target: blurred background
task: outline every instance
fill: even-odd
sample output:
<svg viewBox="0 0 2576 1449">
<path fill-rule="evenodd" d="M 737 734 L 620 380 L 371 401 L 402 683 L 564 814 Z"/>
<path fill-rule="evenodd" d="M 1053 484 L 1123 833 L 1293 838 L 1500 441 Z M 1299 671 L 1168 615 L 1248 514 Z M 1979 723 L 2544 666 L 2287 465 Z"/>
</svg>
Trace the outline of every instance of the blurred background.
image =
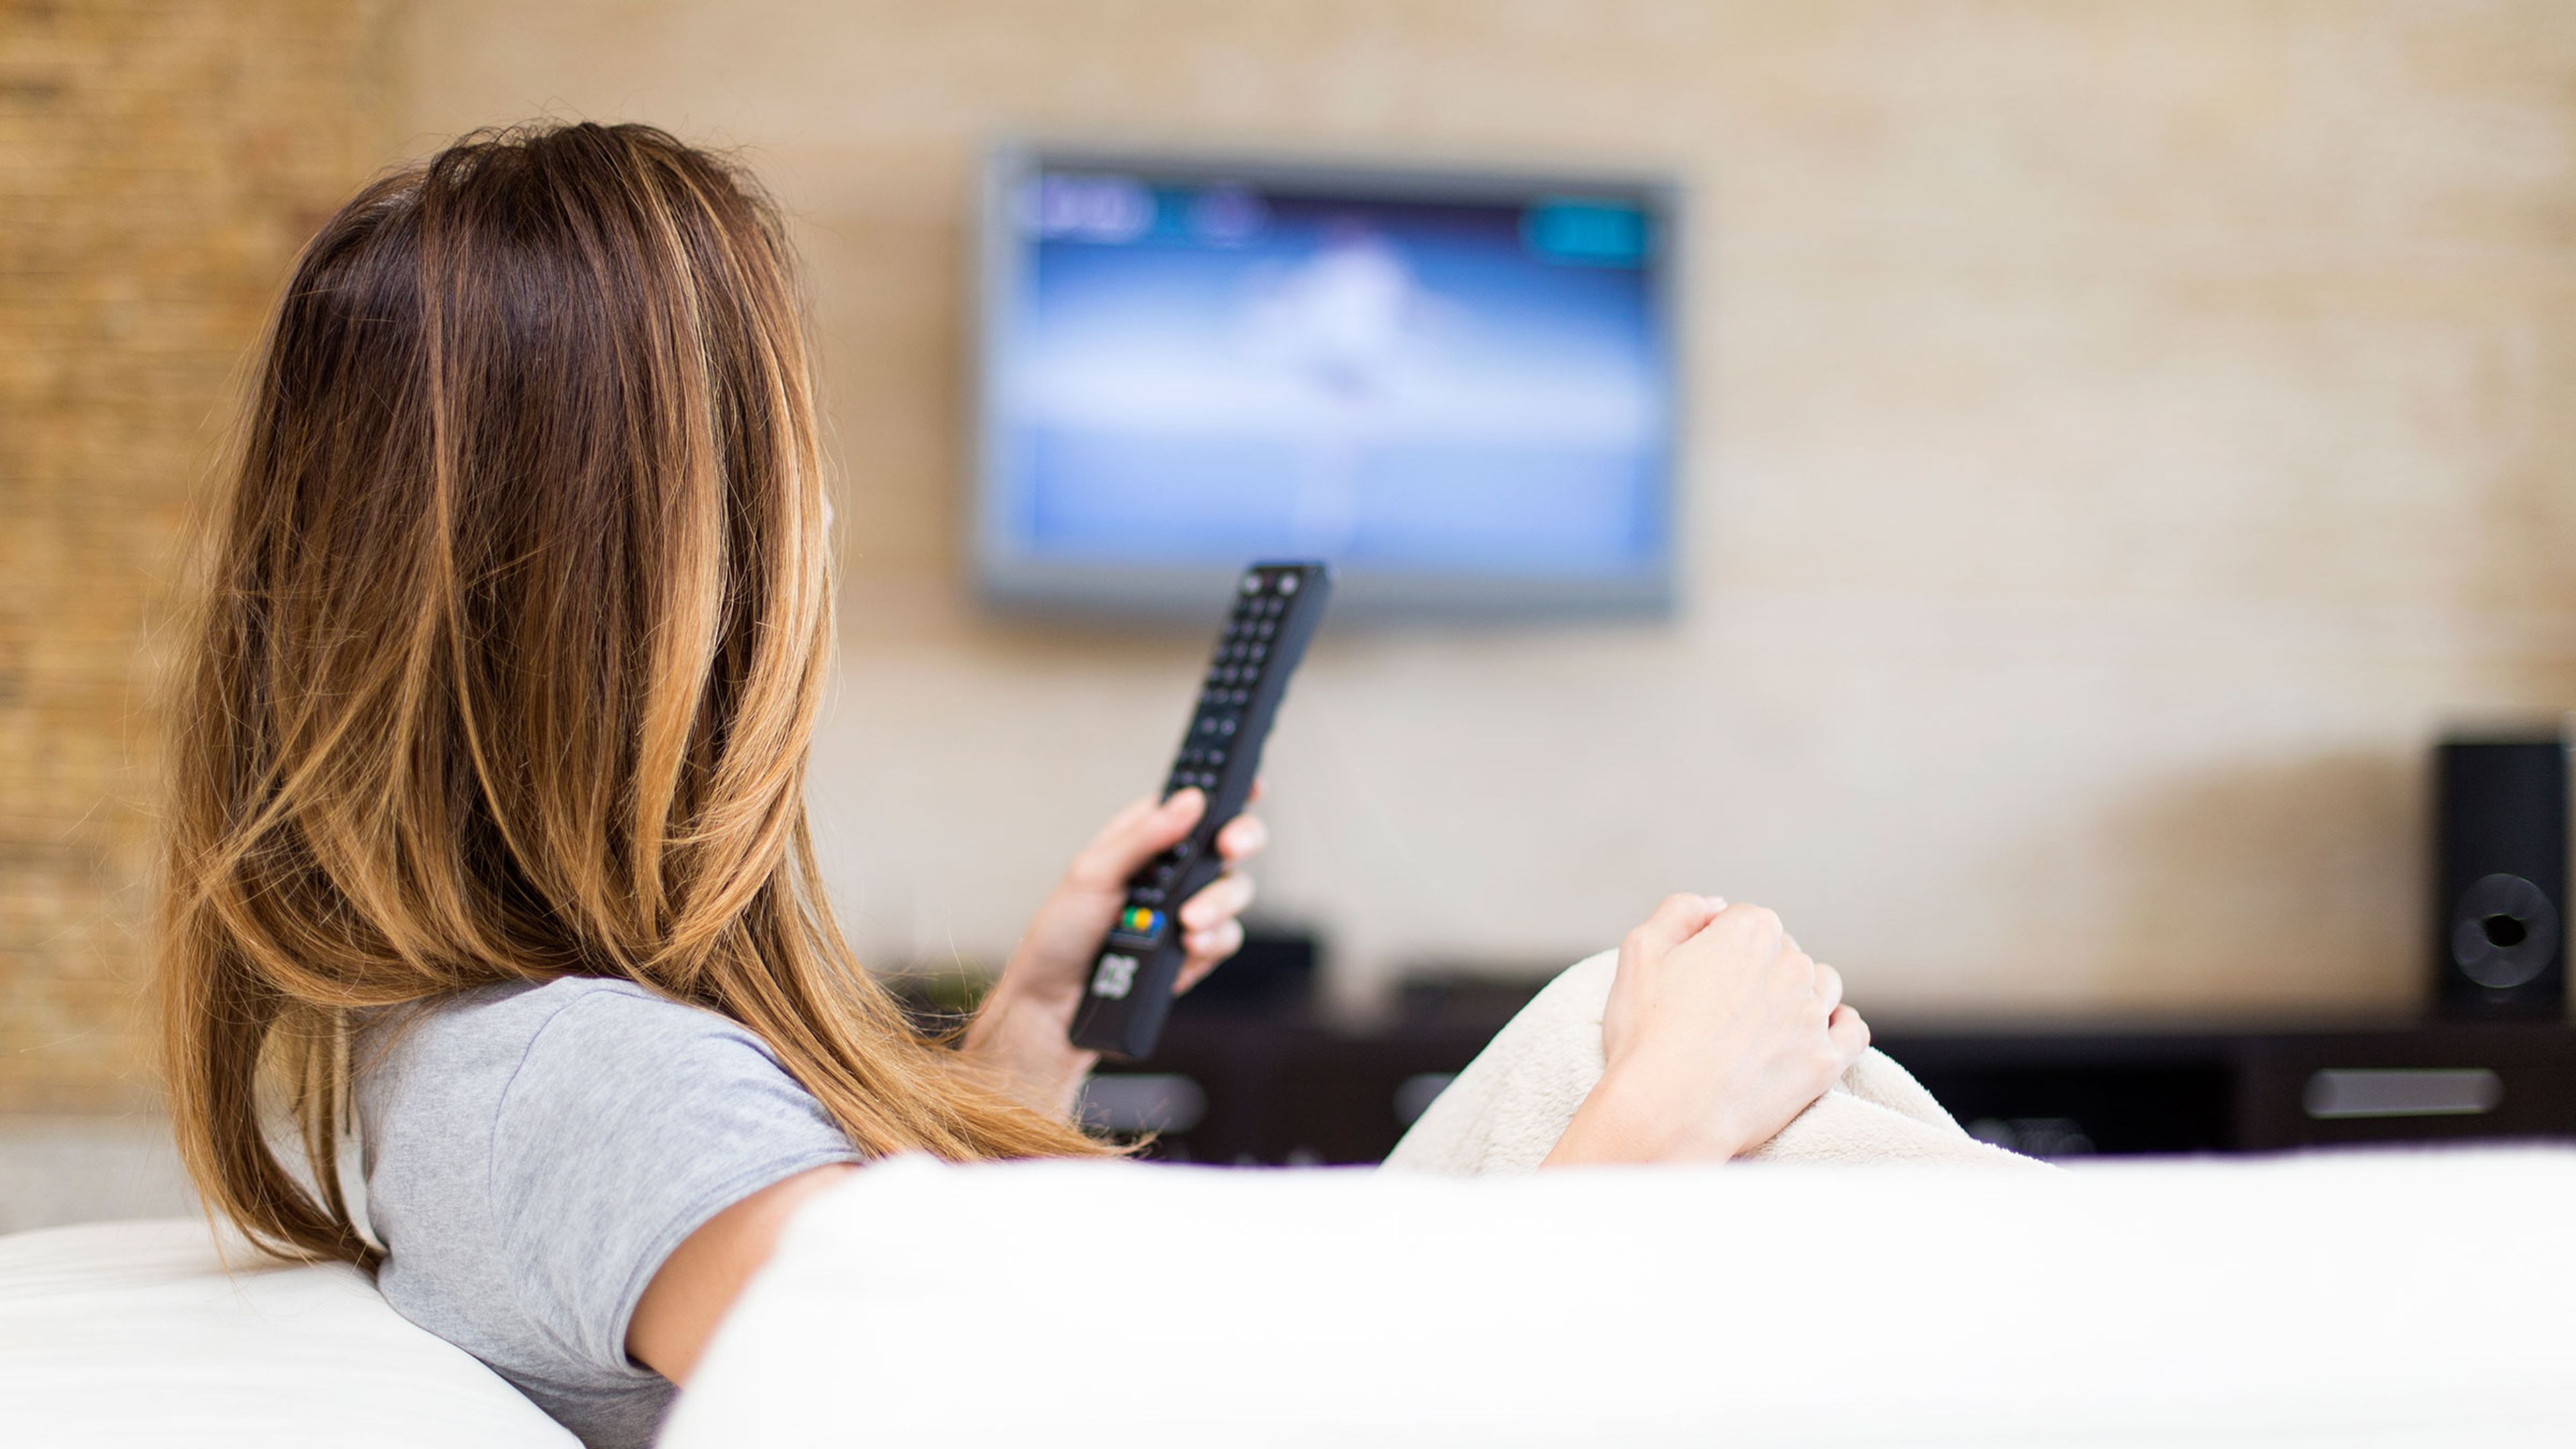
<svg viewBox="0 0 2576 1449">
<path fill-rule="evenodd" d="M 138 993 L 146 976 L 160 623 L 237 367 L 300 241 L 362 178 L 474 127 L 537 116 L 646 121 L 740 154 L 781 198 L 809 264 L 840 484 L 843 657 L 811 789 L 834 890 L 868 959 L 931 983 L 989 970 L 1077 843 L 1164 772 L 1223 601 L 1142 623 L 1110 608 L 1009 612 L 978 586 L 978 399 L 994 396 L 978 306 L 984 159 L 1004 141 L 1451 174 L 1641 178 L 1670 197 L 1655 405 L 1673 524 L 1662 605 L 1602 616 L 1378 617 L 1325 626 L 1267 755 L 1275 845 L 1260 873 L 1268 938 L 1244 979 L 1287 982 L 1246 1018 L 1176 1025 L 1176 1057 L 1125 1119 L 1217 1160 L 1365 1160 L 1521 994 L 1682 888 L 1771 904 L 1953 1098 L 2132 1052 L 2145 1072 L 1961 1109 L 2023 1145 L 2259 1146 L 2256 1079 L 2315 1085 L 2280 1043 L 2422 1017 L 2436 996 L 2432 742 L 2462 725 L 2549 729 L 2575 698 L 2576 11 L 2555 3 L 1923 0 L 1133 0 L 1129 3 L 371 0 L 0 3 L 0 1119 L 27 1168 L 0 1174 L 0 1213 L 35 1222 L 106 1192 L 160 1192 Z M 1227 1128 L 1223 1063 L 1276 1062 L 1342 1117 L 1314 1127 Z M 2355 1069 L 2523 1071 L 2421 1035 L 2335 1038 Z M 2541 1120 L 2576 1131 L 2571 1074 Z"/>
</svg>

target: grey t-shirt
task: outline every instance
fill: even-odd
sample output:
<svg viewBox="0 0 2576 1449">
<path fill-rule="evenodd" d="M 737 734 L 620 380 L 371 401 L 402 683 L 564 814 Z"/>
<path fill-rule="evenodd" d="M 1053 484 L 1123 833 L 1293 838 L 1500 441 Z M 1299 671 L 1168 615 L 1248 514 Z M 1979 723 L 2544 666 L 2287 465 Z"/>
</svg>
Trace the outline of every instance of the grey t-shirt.
<svg viewBox="0 0 2576 1449">
<path fill-rule="evenodd" d="M 623 1350 L 629 1319 L 651 1277 L 676 1246 L 715 1213 L 770 1184 L 817 1165 L 859 1160 L 848 1140 L 755 1037 L 733 1021 L 614 980 L 572 978 L 476 989 L 386 1018 L 364 1032 L 355 1057 L 369 1224 L 389 1251 L 377 1282 L 403 1316 L 476 1355 L 592 1446 L 647 1446 L 674 1390 Z"/>
</svg>

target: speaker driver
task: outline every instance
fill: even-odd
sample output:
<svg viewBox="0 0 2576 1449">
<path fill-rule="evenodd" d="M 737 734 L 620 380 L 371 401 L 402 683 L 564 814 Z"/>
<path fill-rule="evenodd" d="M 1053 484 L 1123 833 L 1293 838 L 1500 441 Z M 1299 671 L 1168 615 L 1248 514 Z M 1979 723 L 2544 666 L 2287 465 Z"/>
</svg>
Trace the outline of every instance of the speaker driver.
<svg viewBox="0 0 2576 1449">
<path fill-rule="evenodd" d="M 2493 990 L 2510 990 L 2535 980 L 2555 958 L 2559 937 L 2558 914 L 2547 892 L 2530 880 L 2508 873 L 2493 873 L 2478 879 L 2461 897 L 2452 914 L 2451 954 L 2460 971 L 2478 985 Z"/>
</svg>

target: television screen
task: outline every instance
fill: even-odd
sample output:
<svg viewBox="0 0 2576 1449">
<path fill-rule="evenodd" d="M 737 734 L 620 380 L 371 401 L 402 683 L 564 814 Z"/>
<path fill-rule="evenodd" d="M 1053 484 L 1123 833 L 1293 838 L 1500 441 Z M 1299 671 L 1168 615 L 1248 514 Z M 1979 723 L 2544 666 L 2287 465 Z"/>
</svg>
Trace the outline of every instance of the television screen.
<svg viewBox="0 0 2576 1449">
<path fill-rule="evenodd" d="M 995 153 L 987 171 L 977 577 L 997 600 L 1131 612 L 1203 608 L 1247 561 L 1315 557 L 1337 566 L 1337 613 L 1526 612 L 1660 609 L 1672 591 L 1674 374 L 1669 309 L 1674 217 L 1665 188 L 1642 182 L 1148 160 L 1012 148 Z"/>
</svg>

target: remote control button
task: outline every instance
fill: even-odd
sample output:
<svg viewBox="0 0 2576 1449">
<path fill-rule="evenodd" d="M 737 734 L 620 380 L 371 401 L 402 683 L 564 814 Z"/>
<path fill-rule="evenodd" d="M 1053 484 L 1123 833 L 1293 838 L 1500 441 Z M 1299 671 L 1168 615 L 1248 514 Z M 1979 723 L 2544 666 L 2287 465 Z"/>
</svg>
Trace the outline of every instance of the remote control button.
<svg viewBox="0 0 2576 1449">
<path fill-rule="evenodd" d="M 1223 736 L 1232 736 L 1236 730 L 1236 721 L 1231 717 L 1225 717 L 1216 721 L 1218 733 Z"/>
<path fill-rule="evenodd" d="M 1266 657 L 1267 645 L 1256 642 L 1248 646 L 1248 660 L 1257 665 Z"/>
<path fill-rule="evenodd" d="M 1247 573 L 1240 582 L 1240 589 L 1243 594 L 1250 595 L 1258 592 L 1262 586 L 1261 577 L 1256 573 Z"/>
<path fill-rule="evenodd" d="M 1242 706 L 1247 704 L 1249 699 L 1249 691 L 1237 689 L 1231 692 L 1230 703 L 1235 706 Z"/>
<path fill-rule="evenodd" d="M 1213 748 L 1204 752 L 1207 758 L 1207 763 L 1221 767 L 1226 763 L 1227 751 L 1222 748 Z"/>
<path fill-rule="evenodd" d="M 1258 637 L 1264 640 L 1272 638 L 1275 633 L 1277 625 L 1275 621 L 1266 617 L 1259 622 L 1256 631 Z"/>
<path fill-rule="evenodd" d="M 1276 585 L 1278 592 L 1282 594 L 1292 594 L 1296 591 L 1299 581 L 1298 576 L 1293 573 L 1283 573 L 1278 579 Z"/>
</svg>

